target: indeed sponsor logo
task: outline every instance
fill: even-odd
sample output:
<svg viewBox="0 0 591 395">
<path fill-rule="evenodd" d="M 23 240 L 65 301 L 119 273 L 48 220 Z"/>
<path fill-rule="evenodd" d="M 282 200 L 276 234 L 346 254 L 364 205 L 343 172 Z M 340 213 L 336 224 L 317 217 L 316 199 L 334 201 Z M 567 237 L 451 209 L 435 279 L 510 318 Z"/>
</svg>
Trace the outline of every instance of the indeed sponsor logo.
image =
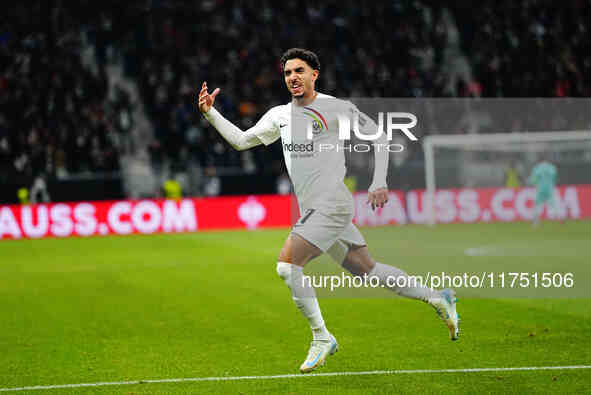
<svg viewBox="0 0 591 395">
<path fill-rule="evenodd" d="M 314 152 L 314 144 L 315 143 L 311 142 L 306 144 L 304 143 L 298 143 L 300 144 L 292 143 L 288 144 L 284 143 L 281 145 L 283 145 L 283 149 L 284 151 L 293 152 Z"/>
</svg>

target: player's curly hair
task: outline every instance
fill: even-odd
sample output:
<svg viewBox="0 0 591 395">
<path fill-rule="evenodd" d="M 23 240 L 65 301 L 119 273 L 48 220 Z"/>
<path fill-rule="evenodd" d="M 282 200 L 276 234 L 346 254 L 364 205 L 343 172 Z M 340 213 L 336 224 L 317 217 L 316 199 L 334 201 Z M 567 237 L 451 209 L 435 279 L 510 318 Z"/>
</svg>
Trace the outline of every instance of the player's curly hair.
<svg viewBox="0 0 591 395">
<path fill-rule="evenodd" d="M 306 62 L 311 68 L 316 70 L 320 70 L 320 64 L 318 56 L 312 51 L 300 48 L 290 48 L 282 55 L 280 60 L 282 69 L 284 68 L 285 64 L 288 60 L 297 58 L 302 60 Z"/>
</svg>

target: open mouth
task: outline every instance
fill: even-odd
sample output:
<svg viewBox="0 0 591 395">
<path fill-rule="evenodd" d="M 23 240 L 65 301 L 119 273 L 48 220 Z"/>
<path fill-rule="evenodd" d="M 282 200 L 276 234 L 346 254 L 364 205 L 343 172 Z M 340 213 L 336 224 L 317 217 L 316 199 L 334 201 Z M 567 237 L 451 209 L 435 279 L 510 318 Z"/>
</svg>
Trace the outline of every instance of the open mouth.
<svg viewBox="0 0 591 395">
<path fill-rule="evenodd" d="M 299 94 L 303 93 L 303 85 L 298 83 L 295 83 L 291 85 L 291 89 L 293 94 Z"/>
</svg>

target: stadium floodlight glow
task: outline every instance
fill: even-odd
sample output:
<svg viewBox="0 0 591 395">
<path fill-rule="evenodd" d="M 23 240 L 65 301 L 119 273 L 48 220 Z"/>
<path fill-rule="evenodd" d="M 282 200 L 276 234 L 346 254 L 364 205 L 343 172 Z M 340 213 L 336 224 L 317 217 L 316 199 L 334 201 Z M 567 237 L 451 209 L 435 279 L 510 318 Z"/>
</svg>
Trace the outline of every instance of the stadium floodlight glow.
<svg viewBox="0 0 591 395">
<path fill-rule="evenodd" d="M 503 186 L 486 184 L 495 176 L 498 180 L 498 174 L 503 170 L 501 166 L 507 164 L 507 158 L 519 158 L 530 166 L 544 153 L 555 153 L 565 161 L 578 161 L 572 165 L 585 178 L 585 183 L 591 183 L 591 173 L 586 171 L 587 166 L 591 168 L 591 131 L 584 130 L 580 131 L 563 131 L 541 132 L 480 134 L 430 135 L 422 139 L 425 162 L 425 177 L 426 191 L 424 204 L 427 215 L 427 223 L 434 225 L 437 221 L 436 199 L 436 188 L 450 188 L 465 187 L 465 184 L 439 186 L 436 171 L 446 172 L 449 179 L 469 181 L 468 187 L 485 183 L 479 186 Z M 454 162 L 446 168 L 446 163 L 436 166 L 436 161 L 446 162 L 442 159 L 438 159 L 438 151 L 441 157 L 447 155 L 447 162 Z M 566 152 L 577 152 L 587 154 L 582 158 L 573 158 L 573 155 L 560 155 Z M 476 157 L 483 154 L 486 158 L 480 160 Z M 496 161 L 489 158 L 492 156 L 497 157 Z M 564 173 L 558 179 L 563 179 Z"/>
</svg>

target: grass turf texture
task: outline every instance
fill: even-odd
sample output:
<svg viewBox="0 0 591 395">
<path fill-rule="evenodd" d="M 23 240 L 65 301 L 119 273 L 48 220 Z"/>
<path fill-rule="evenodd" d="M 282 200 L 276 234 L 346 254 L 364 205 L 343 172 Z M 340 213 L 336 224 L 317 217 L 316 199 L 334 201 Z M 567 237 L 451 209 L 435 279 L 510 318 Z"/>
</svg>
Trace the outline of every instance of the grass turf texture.
<svg viewBox="0 0 591 395">
<path fill-rule="evenodd" d="M 221 376 L 296 374 L 312 336 L 275 271 L 276 258 L 288 229 L 249 232 L 213 232 L 172 235 L 82 238 L 0 242 L 0 388 L 129 380 Z M 341 349 L 319 372 L 579 365 L 591 365 L 591 307 L 588 298 L 496 298 L 460 297 L 461 335 L 459 342 L 449 342 L 447 330 L 429 306 L 416 301 L 394 298 L 384 289 L 369 298 L 321 297 L 320 304 L 330 330 L 337 336 Z M 575 272 L 576 295 L 584 295 L 591 284 L 591 222 L 545 223 L 536 230 L 526 223 L 388 227 L 362 229 L 373 255 L 382 262 L 397 265 L 408 271 L 521 271 L 547 270 Z M 453 373 L 305 378 L 222 382 L 166 383 L 85 388 L 42 390 L 33 393 L 301 393 L 319 391 L 328 393 L 443 392 L 510 392 L 515 393 L 586 392 L 591 386 L 591 370 Z M 478 258 L 464 255 L 466 248 L 494 245 L 494 252 Z M 336 267 L 325 257 L 310 268 Z"/>
</svg>

